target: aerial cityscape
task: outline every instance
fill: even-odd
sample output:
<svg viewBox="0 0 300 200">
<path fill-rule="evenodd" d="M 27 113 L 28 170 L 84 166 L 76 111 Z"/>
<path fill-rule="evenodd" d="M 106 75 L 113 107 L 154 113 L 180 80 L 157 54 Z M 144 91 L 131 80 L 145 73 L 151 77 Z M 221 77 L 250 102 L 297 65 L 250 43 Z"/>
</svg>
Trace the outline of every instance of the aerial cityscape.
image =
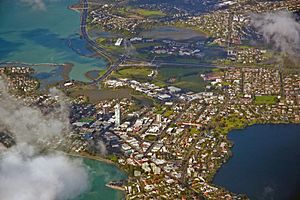
<svg viewBox="0 0 300 200">
<path fill-rule="evenodd" d="M 300 200 L 300 0 L 58 0 L 0 0 L 0 200 L 170 200 Z"/>
</svg>

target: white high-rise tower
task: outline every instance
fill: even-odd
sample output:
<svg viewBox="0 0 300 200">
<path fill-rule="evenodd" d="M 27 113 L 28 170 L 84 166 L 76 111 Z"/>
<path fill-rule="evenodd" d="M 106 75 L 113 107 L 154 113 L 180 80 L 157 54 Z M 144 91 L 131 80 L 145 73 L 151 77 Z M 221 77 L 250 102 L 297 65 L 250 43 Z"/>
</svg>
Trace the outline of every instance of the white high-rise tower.
<svg viewBox="0 0 300 200">
<path fill-rule="evenodd" d="M 118 104 L 120 103 L 116 104 L 115 109 L 115 126 L 118 127 L 120 126 L 121 122 L 121 115 L 120 104 Z"/>
</svg>

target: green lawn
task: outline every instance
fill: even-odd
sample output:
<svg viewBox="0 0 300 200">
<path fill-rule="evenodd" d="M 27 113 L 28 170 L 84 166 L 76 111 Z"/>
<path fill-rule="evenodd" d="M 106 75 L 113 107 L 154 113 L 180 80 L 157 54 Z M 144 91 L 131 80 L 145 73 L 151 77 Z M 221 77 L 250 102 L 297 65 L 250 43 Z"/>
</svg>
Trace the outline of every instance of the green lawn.
<svg viewBox="0 0 300 200">
<path fill-rule="evenodd" d="M 99 76 L 101 76 L 105 74 L 107 70 L 103 69 L 104 70 L 99 70 Z"/>
<path fill-rule="evenodd" d="M 135 12 L 140 15 L 144 17 L 162 17 L 166 15 L 166 14 L 159 10 L 152 10 L 140 9 L 136 9 Z"/>
<path fill-rule="evenodd" d="M 191 90 L 197 92 L 203 91 L 204 87 L 205 88 L 206 84 L 202 78 L 201 79 L 200 74 L 210 71 L 208 69 L 196 67 L 195 68 L 175 67 L 169 66 L 171 67 L 164 67 L 159 69 L 159 71 L 157 79 L 161 81 L 166 82 L 170 80 L 170 79 L 174 79 L 174 82 L 168 84 L 172 85 L 185 89 Z"/>
<path fill-rule="evenodd" d="M 123 68 L 119 70 L 118 71 L 113 73 L 113 77 L 120 78 L 129 78 L 134 79 L 140 81 L 147 81 L 148 79 L 148 75 L 151 74 L 152 70 L 151 68 L 143 67 L 132 67 L 130 68 Z"/>
<path fill-rule="evenodd" d="M 164 117 L 168 118 L 169 117 L 173 114 L 173 111 L 172 110 L 167 110 L 164 114 L 163 113 Z"/>
<path fill-rule="evenodd" d="M 193 127 L 194 128 L 191 128 L 190 132 L 192 135 L 196 134 L 200 134 L 200 132 L 197 128 Z"/>
<path fill-rule="evenodd" d="M 95 120 L 92 118 L 83 118 L 78 121 L 80 122 L 84 122 L 89 123 Z"/>
<path fill-rule="evenodd" d="M 157 46 L 161 43 L 156 43 L 152 42 L 153 43 L 144 43 L 134 44 L 133 46 L 137 49 L 142 49 L 144 48 Z"/>
<path fill-rule="evenodd" d="M 149 142 L 153 142 L 157 140 L 157 137 L 154 135 L 147 135 L 146 137 L 145 135 L 145 140 Z"/>
<path fill-rule="evenodd" d="M 272 105 L 277 103 L 278 102 L 278 98 L 275 96 L 270 95 L 266 95 L 264 96 L 256 96 L 255 99 L 255 104 L 263 104 Z"/>
</svg>

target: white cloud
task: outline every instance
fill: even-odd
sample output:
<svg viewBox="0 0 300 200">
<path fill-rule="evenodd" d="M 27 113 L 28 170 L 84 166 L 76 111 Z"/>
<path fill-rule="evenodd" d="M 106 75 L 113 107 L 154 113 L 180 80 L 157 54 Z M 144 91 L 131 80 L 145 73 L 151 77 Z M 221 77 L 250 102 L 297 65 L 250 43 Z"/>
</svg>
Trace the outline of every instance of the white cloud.
<svg viewBox="0 0 300 200">
<path fill-rule="evenodd" d="M 291 13 L 287 11 L 276 11 L 278 12 L 273 12 L 261 14 L 256 14 L 252 16 L 252 24 L 260 34 L 262 34 L 265 40 L 270 44 L 274 45 L 276 49 L 280 50 L 282 53 L 286 53 L 294 56 L 298 53 L 300 45 L 300 25 Z"/>
<path fill-rule="evenodd" d="M 1 199 L 20 200 L 65 200 L 74 198 L 83 192 L 88 188 L 88 174 L 80 160 L 73 160 L 61 154 L 37 155 L 31 146 L 25 145 L 17 145 L 1 155 L 0 164 L 0 195 Z"/>
<path fill-rule="evenodd" d="M 50 91 L 51 95 L 57 97 L 60 105 L 51 112 L 45 115 L 36 107 L 28 106 L 24 105 L 21 101 L 13 97 L 7 92 L 5 83 L 0 78 L 0 131 L 5 131 L 13 134 L 16 140 L 16 145 L 0 154 L 0 199 L 19 200 L 68 200 L 77 196 L 83 192 L 88 188 L 88 171 L 80 160 L 74 160 L 60 153 L 53 154 L 41 154 L 39 149 L 40 145 L 36 145 L 40 139 L 51 141 L 51 137 L 62 137 L 69 127 L 67 104 L 60 100 L 63 94 L 55 89 Z"/>
<path fill-rule="evenodd" d="M 37 140 L 50 138 L 55 136 L 58 137 L 63 137 L 63 133 L 69 129 L 68 112 L 67 108 L 64 103 L 61 103 L 59 107 L 52 112 L 46 115 L 43 114 L 40 109 L 33 107 L 29 107 L 25 105 L 21 102 L 13 97 L 5 90 L 5 83 L 0 81 L 0 89 L 2 92 L 2 98 L 0 98 L 0 131 L 3 130 L 9 131 L 11 133 L 15 136 L 17 142 L 35 143 Z M 51 93 L 53 95 L 58 95 L 57 91 L 52 90 Z"/>
</svg>

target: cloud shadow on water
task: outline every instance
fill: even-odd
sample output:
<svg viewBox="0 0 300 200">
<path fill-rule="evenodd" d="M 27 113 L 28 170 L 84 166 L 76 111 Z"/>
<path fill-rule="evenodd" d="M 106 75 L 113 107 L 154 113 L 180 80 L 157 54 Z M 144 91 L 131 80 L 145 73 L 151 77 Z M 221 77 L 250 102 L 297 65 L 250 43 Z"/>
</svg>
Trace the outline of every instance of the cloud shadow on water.
<svg viewBox="0 0 300 200">
<path fill-rule="evenodd" d="M 77 55 L 79 54 L 82 56 L 91 56 L 92 52 L 91 51 L 87 49 L 87 46 L 85 41 L 80 39 L 78 34 L 74 34 L 69 36 L 69 38 L 63 38 L 59 35 L 50 31 L 47 29 L 33 29 L 33 30 L 22 32 L 21 37 L 25 39 L 33 42 L 46 48 L 52 49 L 56 51 L 60 57 L 67 62 L 68 61 L 75 61 L 75 62 L 83 64 L 87 62 Z"/>
<path fill-rule="evenodd" d="M 10 54 L 18 50 L 20 46 L 24 45 L 22 44 L 24 43 L 14 42 L 8 41 L 2 38 L 0 38 L 0 58 L 1 60 L 4 59 Z"/>
</svg>

